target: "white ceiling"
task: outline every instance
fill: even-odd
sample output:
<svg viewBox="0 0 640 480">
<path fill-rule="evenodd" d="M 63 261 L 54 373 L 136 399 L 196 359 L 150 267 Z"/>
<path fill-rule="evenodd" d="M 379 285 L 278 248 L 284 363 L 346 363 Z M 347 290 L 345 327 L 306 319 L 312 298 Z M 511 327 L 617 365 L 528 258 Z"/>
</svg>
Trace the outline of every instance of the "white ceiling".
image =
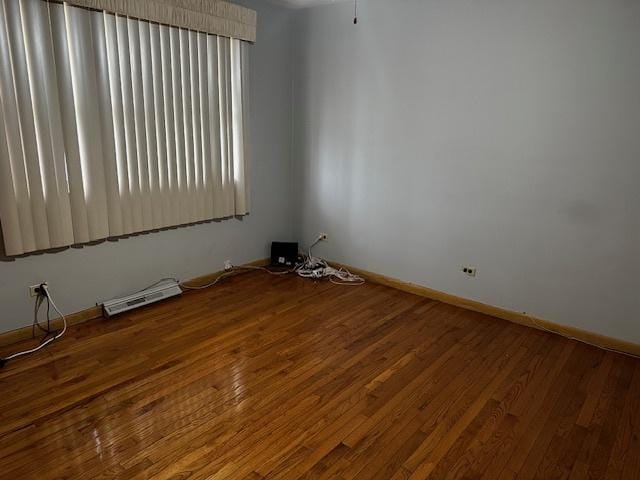
<svg viewBox="0 0 640 480">
<path fill-rule="evenodd" d="M 309 7 L 317 5 L 335 3 L 345 1 L 353 1 L 351 0 L 270 0 L 274 3 L 282 5 L 293 8 L 302 8 Z"/>
</svg>

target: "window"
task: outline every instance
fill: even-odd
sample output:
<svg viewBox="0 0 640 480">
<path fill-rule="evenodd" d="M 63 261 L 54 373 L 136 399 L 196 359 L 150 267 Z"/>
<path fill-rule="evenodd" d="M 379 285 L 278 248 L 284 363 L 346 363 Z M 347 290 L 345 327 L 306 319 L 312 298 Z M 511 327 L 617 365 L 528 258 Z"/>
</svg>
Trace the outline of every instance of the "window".
<svg viewBox="0 0 640 480">
<path fill-rule="evenodd" d="M 6 253 L 12 255 L 144 231 L 248 213 L 247 162 L 247 68 L 248 42 L 43 0 L 0 1 L 0 213 Z"/>
</svg>

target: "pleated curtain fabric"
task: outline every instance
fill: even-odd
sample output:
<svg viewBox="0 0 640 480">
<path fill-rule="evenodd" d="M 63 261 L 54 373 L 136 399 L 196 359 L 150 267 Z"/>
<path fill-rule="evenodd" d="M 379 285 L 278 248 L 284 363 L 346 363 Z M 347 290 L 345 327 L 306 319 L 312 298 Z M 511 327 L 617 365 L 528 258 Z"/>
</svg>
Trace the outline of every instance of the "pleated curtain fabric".
<svg viewBox="0 0 640 480">
<path fill-rule="evenodd" d="M 0 218 L 7 256 L 156 229 L 248 213 L 248 85 L 248 42 L 40 0 L 0 0 Z"/>
</svg>

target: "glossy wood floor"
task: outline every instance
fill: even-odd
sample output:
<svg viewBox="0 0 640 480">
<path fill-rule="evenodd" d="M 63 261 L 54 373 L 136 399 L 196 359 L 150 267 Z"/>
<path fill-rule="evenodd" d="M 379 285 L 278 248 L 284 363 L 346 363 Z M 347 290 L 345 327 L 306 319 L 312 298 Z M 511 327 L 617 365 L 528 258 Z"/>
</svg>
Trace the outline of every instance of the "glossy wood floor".
<svg viewBox="0 0 640 480">
<path fill-rule="evenodd" d="M 45 352 L 14 363 L 0 371 L 0 479 L 142 479 L 474 479 L 640 479 L 640 362 L 551 335 L 379 286 L 347 287 L 255 272 L 230 279 L 219 286 L 110 320 L 81 325 Z"/>
</svg>

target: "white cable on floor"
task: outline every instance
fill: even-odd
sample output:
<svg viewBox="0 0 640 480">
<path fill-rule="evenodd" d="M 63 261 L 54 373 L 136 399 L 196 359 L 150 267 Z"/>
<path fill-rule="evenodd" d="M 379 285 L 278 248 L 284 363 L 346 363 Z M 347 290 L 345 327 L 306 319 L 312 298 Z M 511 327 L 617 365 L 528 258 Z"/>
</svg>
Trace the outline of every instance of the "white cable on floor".
<svg viewBox="0 0 640 480">
<path fill-rule="evenodd" d="M 328 278 L 332 283 L 340 285 L 361 285 L 365 283 L 364 278 L 354 274 L 342 267 L 338 269 L 331 266 L 324 260 L 310 255 L 306 258 L 304 263 L 296 270 L 298 275 L 304 278 L 314 278 L 312 279 Z"/>
<path fill-rule="evenodd" d="M 222 273 L 211 282 L 207 284 L 199 286 L 192 286 L 182 283 L 179 284 L 181 288 L 188 290 L 199 290 L 206 289 L 215 285 L 221 280 L 226 277 L 231 276 L 239 270 L 259 270 L 264 271 L 273 275 L 285 275 L 293 272 L 295 270 L 277 271 L 273 271 L 265 267 L 249 265 L 243 266 L 232 266 L 231 270 Z"/>
<path fill-rule="evenodd" d="M 323 240 L 323 236 L 319 236 L 308 248 L 308 253 L 304 259 L 304 262 L 296 267 L 296 271 L 298 275 L 304 278 L 315 278 L 313 279 L 328 278 L 333 283 L 339 285 L 361 285 L 365 283 L 365 279 L 360 276 L 353 274 L 343 267 L 337 269 L 331 266 L 324 260 L 313 256 L 312 252 L 312 248 Z"/>
<path fill-rule="evenodd" d="M 199 290 L 206 289 L 215 285 L 221 280 L 226 277 L 233 275 L 235 271 L 231 270 L 226 272 L 222 273 L 211 282 L 207 284 L 199 286 L 190 286 L 183 283 L 179 284 L 181 288 L 188 290 Z"/>
<path fill-rule="evenodd" d="M 238 266 L 240 267 L 233 266 L 233 270 L 249 269 L 250 270 L 259 270 L 264 271 L 272 275 L 277 275 L 275 276 L 290 274 L 288 273 L 292 273 L 296 270 L 295 269 L 289 270 L 275 271 L 268 268 L 267 267 L 251 265 L 248 265 L 244 266 Z"/>
<path fill-rule="evenodd" d="M 67 329 L 67 323 L 66 318 L 59 309 L 55 303 L 50 293 L 46 284 L 42 284 L 40 287 L 44 292 L 42 295 L 48 299 L 54 309 L 62 319 L 63 323 L 63 329 L 59 333 L 43 342 L 38 346 L 31 349 L 15 353 L 1 359 L 4 362 L 23 356 L 36 352 L 40 350 L 54 341 L 62 337 L 65 333 Z"/>
<path fill-rule="evenodd" d="M 308 249 L 308 254 L 303 256 L 303 262 L 288 270 L 272 270 L 266 267 L 253 265 L 236 266 L 232 266 L 231 270 L 222 273 L 211 282 L 207 284 L 199 286 L 192 286 L 182 283 L 179 285 L 186 290 L 201 290 L 206 289 L 215 285 L 224 278 L 232 275 L 239 270 L 257 270 L 264 271 L 272 275 L 280 276 L 295 273 L 301 277 L 315 279 L 328 278 L 330 282 L 339 285 L 346 285 L 355 286 L 365 284 L 364 278 L 350 272 L 344 267 L 338 268 L 334 268 L 325 261 L 312 255 L 312 248 L 320 242 L 323 238 L 319 237 Z"/>
</svg>

